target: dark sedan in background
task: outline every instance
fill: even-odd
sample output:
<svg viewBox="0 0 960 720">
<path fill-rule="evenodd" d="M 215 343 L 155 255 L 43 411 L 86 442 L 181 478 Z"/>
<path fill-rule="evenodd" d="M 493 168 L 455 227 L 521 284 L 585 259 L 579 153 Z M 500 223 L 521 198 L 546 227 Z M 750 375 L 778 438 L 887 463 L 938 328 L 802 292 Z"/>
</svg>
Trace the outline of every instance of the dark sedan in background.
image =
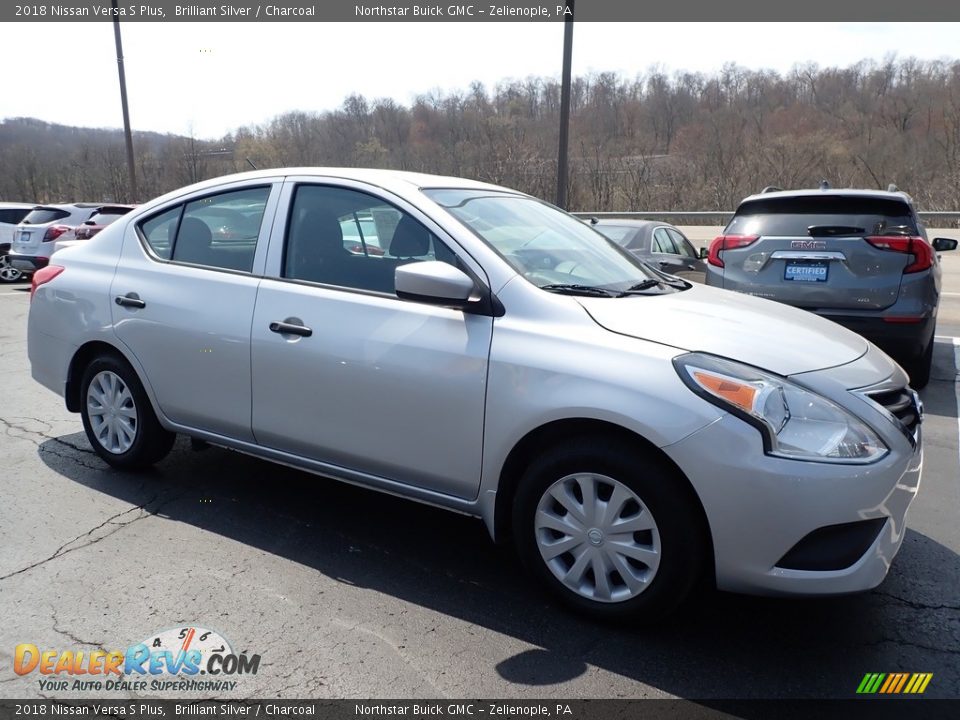
<svg viewBox="0 0 960 720">
<path fill-rule="evenodd" d="M 697 250 L 682 232 L 674 226 L 663 222 L 648 220 L 623 220 L 619 219 L 601 220 L 591 219 L 590 223 L 596 230 L 623 247 L 640 259 L 652 265 L 663 272 L 678 276 L 692 282 L 705 283 L 706 267 Z"/>
</svg>

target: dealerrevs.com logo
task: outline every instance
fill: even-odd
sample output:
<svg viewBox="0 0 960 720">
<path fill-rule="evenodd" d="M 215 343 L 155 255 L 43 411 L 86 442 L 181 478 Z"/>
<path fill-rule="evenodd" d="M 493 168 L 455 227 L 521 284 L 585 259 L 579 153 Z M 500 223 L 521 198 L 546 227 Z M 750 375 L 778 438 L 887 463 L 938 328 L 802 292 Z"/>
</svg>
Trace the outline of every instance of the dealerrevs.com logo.
<svg viewBox="0 0 960 720">
<path fill-rule="evenodd" d="M 77 651 L 40 648 L 31 642 L 16 645 L 14 656 L 14 672 L 23 677 L 37 672 L 39 688 L 46 691 L 106 691 L 115 690 L 138 691 L 228 691 L 236 688 L 238 681 L 231 678 L 244 675 L 255 675 L 259 668 L 260 654 L 234 653 L 230 643 L 219 632 L 195 626 L 164 630 L 122 650 Z"/>
</svg>

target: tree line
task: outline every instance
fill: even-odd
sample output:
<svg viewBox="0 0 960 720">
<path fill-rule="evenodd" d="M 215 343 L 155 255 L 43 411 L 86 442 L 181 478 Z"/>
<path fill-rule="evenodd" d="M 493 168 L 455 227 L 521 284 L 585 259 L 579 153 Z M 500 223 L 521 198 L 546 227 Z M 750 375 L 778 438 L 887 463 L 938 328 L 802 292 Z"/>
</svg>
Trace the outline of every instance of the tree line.
<svg viewBox="0 0 960 720">
<path fill-rule="evenodd" d="M 883 61 L 865 60 L 845 68 L 799 65 L 785 73 L 727 65 L 714 74 L 664 71 L 656 66 L 632 78 L 609 72 L 580 77 L 572 82 L 568 203 L 573 211 L 729 210 L 742 198 L 770 184 L 784 188 L 815 187 L 824 178 L 835 187 L 886 188 L 891 182 L 910 193 L 922 210 L 960 210 L 960 62 L 889 58 Z M 560 84 L 554 79 L 533 77 L 503 82 L 490 89 L 476 82 L 463 91 L 425 93 L 406 106 L 390 99 L 368 99 L 359 94 L 348 96 L 337 110 L 326 112 L 285 111 L 264 124 L 244 126 L 217 140 L 136 132 L 134 138 L 140 198 L 130 196 L 122 132 L 51 125 L 34 119 L 7 119 L 0 127 L 0 200 L 139 202 L 198 180 L 256 167 L 311 166 L 381 167 L 467 177 L 505 185 L 551 201 L 556 190 Z"/>
</svg>

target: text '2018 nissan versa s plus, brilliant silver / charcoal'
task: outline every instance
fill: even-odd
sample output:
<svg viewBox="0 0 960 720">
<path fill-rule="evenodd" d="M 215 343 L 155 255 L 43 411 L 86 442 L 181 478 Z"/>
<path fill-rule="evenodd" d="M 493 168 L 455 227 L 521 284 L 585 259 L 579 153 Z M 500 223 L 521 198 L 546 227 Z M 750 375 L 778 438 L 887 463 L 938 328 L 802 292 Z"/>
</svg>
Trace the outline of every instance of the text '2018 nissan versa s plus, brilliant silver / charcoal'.
<svg viewBox="0 0 960 720">
<path fill-rule="evenodd" d="M 90 444 L 107 463 L 122 469 L 143 468 L 165 457 L 177 433 L 316 473 L 479 516 L 496 540 L 511 540 L 530 571 L 565 602 L 594 616 L 647 619 L 675 607 L 704 576 L 726 590 L 771 594 L 832 594 L 868 590 L 882 581 L 904 537 L 906 512 L 917 491 L 922 463 L 920 403 L 902 370 L 874 345 L 838 325 L 799 309 L 658 274 L 575 217 L 522 193 L 474 181 L 390 171 L 304 168 L 255 172 L 212 180 L 170 193 L 123 216 L 85 244 L 63 250 L 34 275 L 28 337 L 32 376 L 80 412 Z"/>
</svg>

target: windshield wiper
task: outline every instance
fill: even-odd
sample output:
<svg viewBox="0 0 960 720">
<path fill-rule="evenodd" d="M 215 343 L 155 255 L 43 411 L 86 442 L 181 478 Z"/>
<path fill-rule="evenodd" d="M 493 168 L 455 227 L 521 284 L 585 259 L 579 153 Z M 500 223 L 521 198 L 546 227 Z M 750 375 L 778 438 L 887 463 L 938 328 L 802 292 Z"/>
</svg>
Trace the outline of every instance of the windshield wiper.
<svg viewBox="0 0 960 720">
<path fill-rule="evenodd" d="M 618 293 L 616 297 L 623 297 L 635 294 L 662 294 L 663 291 L 652 293 L 645 292 L 665 285 L 668 286 L 686 289 L 686 284 L 678 284 L 674 281 L 665 279 L 650 279 L 642 281 Z"/>
<path fill-rule="evenodd" d="M 616 297 L 615 293 L 599 287 L 577 284 L 548 284 L 540 287 L 540 288 L 547 291 L 561 294 L 593 296 L 600 297 Z"/>
</svg>

